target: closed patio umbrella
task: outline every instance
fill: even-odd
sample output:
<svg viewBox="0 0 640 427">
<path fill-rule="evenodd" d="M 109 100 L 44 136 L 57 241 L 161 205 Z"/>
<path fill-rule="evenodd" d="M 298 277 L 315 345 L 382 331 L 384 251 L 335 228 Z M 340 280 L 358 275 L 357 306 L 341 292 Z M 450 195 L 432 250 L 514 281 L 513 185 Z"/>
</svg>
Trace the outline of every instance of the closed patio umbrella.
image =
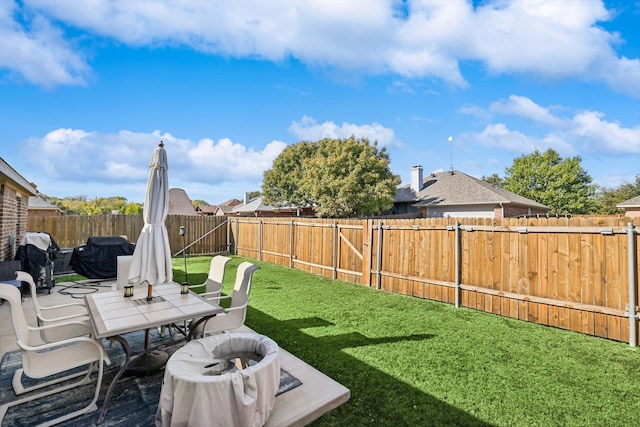
<svg viewBox="0 0 640 427">
<path fill-rule="evenodd" d="M 169 208 L 168 168 L 167 155 L 161 140 L 153 154 L 149 167 L 149 175 L 143 211 L 144 226 L 138 238 L 131 261 L 128 277 L 129 284 L 138 285 L 147 282 L 147 303 L 153 303 L 152 289 L 154 284 L 172 282 L 171 251 L 165 222 Z M 167 359 L 166 353 L 155 351 L 151 353 L 146 353 L 131 366 L 128 371 L 132 373 L 143 374 L 150 372 L 163 365 Z M 149 347 L 149 329 L 145 335 L 145 348 Z"/>
<path fill-rule="evenodd" d="M 147 300 L 151 302 L 152 294 L 152 286 L 155 284 L 171 282 L 172 278 L 171 251 L 165 222 L 169 208 L 168 167 L 167 157 L 162 140 L 153 154 L 149 167 L 149 175 L 143 211 L 144 226 L 138 238 L 131 262 L 128 280 L 130 284 L 138 285 L 146 282 L 148 286 Z"/>
</svg>

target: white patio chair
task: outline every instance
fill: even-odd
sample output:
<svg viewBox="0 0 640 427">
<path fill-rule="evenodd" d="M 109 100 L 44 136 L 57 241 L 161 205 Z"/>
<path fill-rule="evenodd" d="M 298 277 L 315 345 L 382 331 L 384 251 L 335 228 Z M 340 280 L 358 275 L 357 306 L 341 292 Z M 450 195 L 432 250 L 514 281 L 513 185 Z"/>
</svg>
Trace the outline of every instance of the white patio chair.
<svg viewBox="0 0 640 427">
<path fill-rule="evenodd" d="M 188 288 L 195 291 L 202 290 L 201 296 L 214 297 L 219 297 L 222 290 L 226 264 L 232 259 L 221 255 L 212 258 L 207 279 L 204 283 L 197 285 L 192 285 Z"/>
<path fill-rule="evenodd" d="M 13 376 L 12 385 L 17 396 L 47 387 L 44 391 L 11 401 L 0 406 L 0 425 L 9 408 L 83 385 L 91 382 L 91 374 L 96 363 L 98 369 L 94 396 L 87 406 L 41 424 L 41 426 L 50 426 L 95 410 L 103 375 L 103 362 L 110 363 L 101 342 L 88 337 L 76 337 L 44 344 L 37 343 L 37 337 L 42 330 L 69 326 L 73 321 L 35 327 L 28 326 L 22 307 L 19 289 L 12 285 L 0 283 L 0 297 L 8 301 L 10 305 L 12 321 L 21 355 L 23 367 L 17 370 Z M 32 379 L 43 379 L 44 381 L 26 388 L 22 383 L 23 374 Z M 51 380 L 51 376 L 71 371 L 75 372 Z M 67 381 L 77 377 L 83 377 L 78 381 Z M 76 371 L 86 365 L 86 370 Z M 50 388 L 55 384 L 62 384 L 58 387 Z"/>
<path fill-rule="evenodd" d="M 57 328 L 54 330 L 41 330 L 41 338 L 46 342 L 51 342 L 63 339 L 85 335 L 89 335 L 91 332 L 90 321 L 86 307 L 83 302 L 72 302 L 63 304 L 46 306 L 40 304 L 38 300 L 37 287 L 30 274 L 22 271 L 17 271 L 17 281 L 25 282 L 29 285 L 33 304 L 37 319 L 37 325 L 40 326 L 57 324 L 63 322 L 72 320 L 76 322 L 63 328 Z"/>
<path fill-rule="evenodd" d="M 213 257 L 211 260 L 207 279 L 204 283 L 188 286 L 191 291 L 201 290 L 200 295 L 208 297 L 216 297 L 220 295 L 223 286 L 223 282 L 225 274 L 225 270 L 226 264 L 232 259 L 224 256 L 219 255 Z M 185 321 L 183 326 L 184 330 L 183 332 L 187 331 L 188 327 L 187 321 Z M 166 326 L 163 326 L 161 330 L 161 336 L 163 336 Z M 169 324 L 169 331 L 171 335 L 174 332 Z"/>
<path fill-rule="evenodd" d="M 218 305 L 223 300 L 227 299 L 231 300 L 229 308 L 225 309 L 225 313 L 220 313 L 198 325 L 192 333 L 193 337 L 202 337 L 226 331 L 230 331 L 242 327 L 246 318 L 246 313 L 249 302 L 249 296 L 253 273 L 260 268 L 249 262 L 243 262 L 238 266 L 233 290 L 231 296 L 222 296 L 207 298 L 207 300 L 218 301 Z"/>
</svg>

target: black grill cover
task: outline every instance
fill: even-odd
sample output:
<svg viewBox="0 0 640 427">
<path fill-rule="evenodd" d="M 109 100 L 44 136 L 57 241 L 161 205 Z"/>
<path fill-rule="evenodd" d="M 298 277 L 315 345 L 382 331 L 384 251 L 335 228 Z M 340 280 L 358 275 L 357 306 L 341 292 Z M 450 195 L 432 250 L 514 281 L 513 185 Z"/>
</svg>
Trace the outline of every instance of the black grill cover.
<svg viewBox="0 0 640 427">
<path fill-rule="evenodd" d="M 98 279 L 115 278 L 117 275 L 117 256 L 126 255 L 132 255 L 134 250 L 135 246 L 124 238 L 117 236 L 107 236 L 105 237 L 90 237 L 85 245 L 74 248 L 69 264 L 76 273 L 91 279 Z"/>
<path fill-rule="evenodd" d="M 20 245 L 14 258 L 16 260 L 20 260 L 22 263 L 22 270 L 29 273 L 32 277 L 35 283 L 38 284 L 40 279 L 42 269 L 55 260 L 60 248 L 50 234 L 45 232 L 38 232 L 36 233 L 26 233 L 23 239 L 23 243 L 29 241 L 30 235 L 44 235 L 48 236 L 49 244 L 47 248 L 41 248 L 33 244 L 28 243 Z"/>
</svg>

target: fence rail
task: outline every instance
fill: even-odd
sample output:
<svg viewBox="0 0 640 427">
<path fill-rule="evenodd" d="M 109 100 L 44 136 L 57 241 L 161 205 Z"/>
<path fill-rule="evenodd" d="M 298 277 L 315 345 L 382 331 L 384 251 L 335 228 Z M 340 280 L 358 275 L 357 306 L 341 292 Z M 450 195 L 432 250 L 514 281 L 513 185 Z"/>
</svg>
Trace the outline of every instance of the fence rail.
<svg viewBox="0 0 640 427">
<path fill-rule="evenodd" d="M 226 218 L 169 216 L 166 222 L 173 254 L 185 247 L 188 255 L 231 251 L 240 255 L 390 292 L 440 301 L 487 312 L 619 341 L 627 341 L 634 346 L 638 338 L 637 318 L 638 236 L 637 229 L 640 219 L 596 217 L 499 219 L 369 219 L 231 218 L 224 224 Z M 134 242 L 143 226 L 142 216 L 100 216 L 29 218 L 29 231 L 48 231 L 61 247 L 75 247 L 94 235 L 126 235 Z M 180 225 L 186 226 L 185 241 L 179 234 Z"/>
</svg>

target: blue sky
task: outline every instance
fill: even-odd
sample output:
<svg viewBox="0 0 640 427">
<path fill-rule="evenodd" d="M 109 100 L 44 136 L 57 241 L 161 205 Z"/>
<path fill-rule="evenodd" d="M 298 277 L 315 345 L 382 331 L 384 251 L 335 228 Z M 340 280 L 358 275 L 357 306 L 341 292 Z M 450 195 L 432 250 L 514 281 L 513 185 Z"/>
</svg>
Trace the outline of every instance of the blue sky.
<svg viewBox="0 0 640 427">
<path fill-rule="evenodd" d="M 565 157 L 579 156 L 595 184 L 611 187 L 634 181 L 640 167 L 640 1 L 554 0 L 491 0 L 470 2 L 461 0 L 270 0 L 203 1 L 59 0 L 0 0 L 0 156 L 48 196 L 124 197 L 133 202 L 143 202 L 149 161 L 159 140 L 163 140 L 169 156 L 169 186 L 183 188 L 191 198 L 217 204 L 260 188 L 262 176 L 285 146 L 304 140 L 358 136 L 375 140 L 390 153 L 392 170 L 408 184 L 411 165 L 422 165 L 426 173 L 453 168 L 479 178 L 496 173 L 502 176 L 515 157 L 551 147 Z"/>
</svg>

